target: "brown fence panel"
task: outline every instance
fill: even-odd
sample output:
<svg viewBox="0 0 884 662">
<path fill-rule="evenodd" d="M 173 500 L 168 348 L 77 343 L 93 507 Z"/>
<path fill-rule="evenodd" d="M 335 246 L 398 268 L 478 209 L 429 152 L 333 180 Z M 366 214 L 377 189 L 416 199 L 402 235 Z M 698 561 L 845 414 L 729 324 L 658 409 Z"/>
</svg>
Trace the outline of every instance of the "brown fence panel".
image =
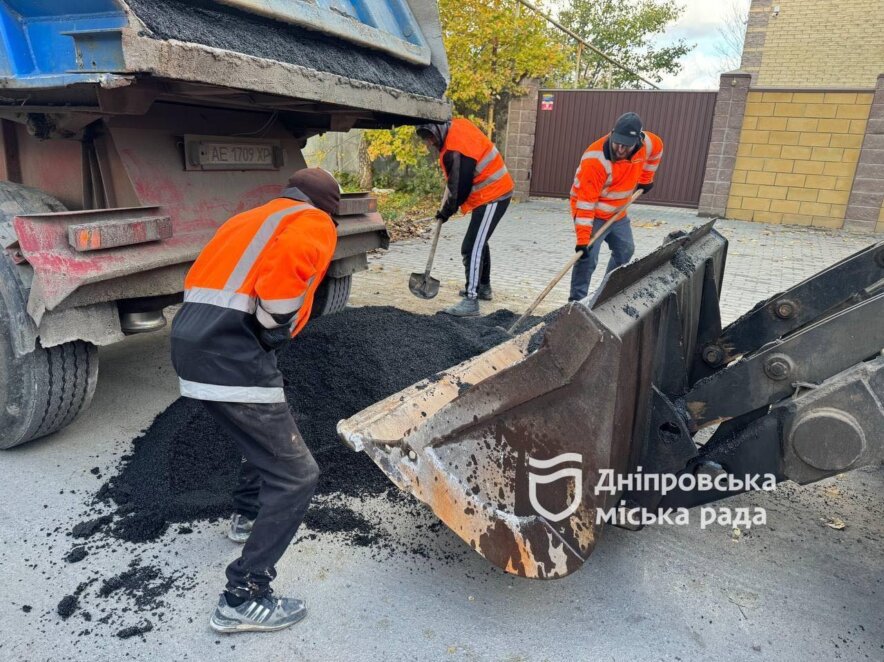
<svg viewBox="0 0 884 662">
<path fill-rule="evenodd" d="M 549 90 L 540 90 L 530 190 L 531 196 L 568 197 L 580 156 L 589 144 L 610 131 L 617 117 L 624 112 L 633 111 L 640 115 L 646 129 L 660 136 L 664 142 L 663 160 L 655 178 L 655 187 L 647 197 L 643 196 L 642 203 L 692 207 L 698 206 L 711 132 L 716 91 L 694 91 Z"/>
</svg>

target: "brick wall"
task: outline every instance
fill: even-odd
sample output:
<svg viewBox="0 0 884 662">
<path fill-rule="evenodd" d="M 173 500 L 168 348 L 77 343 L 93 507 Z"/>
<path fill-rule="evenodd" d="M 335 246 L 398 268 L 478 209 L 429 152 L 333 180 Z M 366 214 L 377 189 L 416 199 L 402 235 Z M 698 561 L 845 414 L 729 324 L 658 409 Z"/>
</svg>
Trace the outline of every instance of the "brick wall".
<svg viewBox="0 0 884 662">
<path fill-rule="evenodd" d="M 872 92 L 811 92 L 749 91 L 725 215 L 741 220 L 838 228 L 843 226 L 873 98 Z"/>
<path fill-rule="evenodd" d="M 720 87 L 716 100 L 709 149 L 698 208 L 698 214 L 702 216 L 723 216 L 725 212 L 734 169 L 736 163 L 739 141 L 745 112 L 750 81 L 750 75 L 746 73 L 727 73 L 720 76 Z"/>
<path fill-rule="evenodd" d="M 884 74 L 878 76 L 876 89 L 871 107 L 850 197 L 845 217 L 844 227 L 851 230 L 884 232 Z"/>
<path fill-rule="evenodd" d="M 773 5 L 772 0 L 752 0 L 748 17 L 746 32 L 743 45 L 740 70 L 751 74 L 753 79 L 757 78 L 757 75 L 761 68 L 768 25 Z"/>
<path fill-rule="evenodd" d="M 537 114 L 538 96 L 540 85 L 538 80 L 529 79 L 522 84 L 525 94 L 511 100 L 508 106 L 507 125 L 504 139 L 503 154 L 507 167 L 514 181 L 514 199 L 518 201 L 528 200 L 529 192 Z"/>
<path fill-rule="evenodd" d="M 757 74 L 753 86 L 828 88 L 835 87 L 873 88 L 884 63 L 884 9 L 880 0 L 753 0 L 747 30 L 743 69 Z M 779 7 L 779 12 L 774 16 L 774 7 Z"/>
</svg>

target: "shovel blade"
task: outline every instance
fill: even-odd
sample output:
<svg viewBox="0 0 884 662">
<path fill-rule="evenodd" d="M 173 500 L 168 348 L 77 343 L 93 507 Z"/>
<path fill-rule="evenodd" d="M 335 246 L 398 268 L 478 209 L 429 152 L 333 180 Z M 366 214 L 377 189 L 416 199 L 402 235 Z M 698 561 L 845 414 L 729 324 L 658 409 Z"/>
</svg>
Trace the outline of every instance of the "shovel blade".
<svg viewBox="0 0 884 662">
<path fill-rule="evenodd" d="M 409 290 L 416 296 L 423 299 L 433 299 L 438 293 L 440 285 L 440 281 L 423 273 L 412 273 L 409 280 Z"/>
</svg>

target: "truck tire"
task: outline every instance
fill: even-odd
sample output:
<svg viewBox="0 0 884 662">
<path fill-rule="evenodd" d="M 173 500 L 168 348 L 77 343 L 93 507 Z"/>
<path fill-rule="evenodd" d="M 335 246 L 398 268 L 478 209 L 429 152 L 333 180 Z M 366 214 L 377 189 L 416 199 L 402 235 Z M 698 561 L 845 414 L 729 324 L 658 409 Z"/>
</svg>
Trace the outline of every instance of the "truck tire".
<svg viewBox="0 0 884 662">
<path fill-rule="evenodd" d="M 98 369 L 97 348 L 88 342 L 74 341 L 44 349 L 38 342 L 32 352 L 17 357 L 11 340 L 18 324 L 27 319 L 25 289 L 19 279 L 17 269 L 5 251 L 0 250 L 0 378 L 0 449 L 6 449 L 57 431 L 72 422 L 91 402 L 97 381 Z M 40 213 L 66 210 L 60 202 L 40 191 L 6 181 L 0 181 L 0 223 L 8 227 L 13 216 L 20 213 Z"/>
<path fill-rule="evenodd" d="M 352 275 L 348 275 L 340 278 L 326 277 L 317 289 L 311 313 L 311 319 L 339 312 L 345 309 L 350 294 Z"/>
<path fill-rule="evenodd" d="M 15 215 L 25 213 L 42 213 L 67 211 L 66 207 L 55 198 L 38 189 L 7 181 L 0 180 L 0 223 L 10 223 Z"/>
</svg>

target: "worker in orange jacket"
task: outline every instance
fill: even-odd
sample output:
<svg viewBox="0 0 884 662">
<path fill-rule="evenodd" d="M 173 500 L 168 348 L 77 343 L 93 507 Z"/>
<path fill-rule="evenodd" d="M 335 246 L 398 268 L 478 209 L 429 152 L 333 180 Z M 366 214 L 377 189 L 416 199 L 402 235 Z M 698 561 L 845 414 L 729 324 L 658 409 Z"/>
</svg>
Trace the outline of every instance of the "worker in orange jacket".
<svg viewBox="0 0 884 662">
<path fill-rule="evenodd" d="M 417 127 L 416 132 L 428 146 L 438 150 L 440 164 L 448 182 L 440 210 L 436 214 L 436 219 L 444 224 L 459 208 L 463 214 L 471 213 L 471 220 L 461 246 L 461 251 L 466 277 L 465 288 L 460 292 L 463 300 L 443 312 L 457 316 L 479 316 L 478 299 L 492 300 L 492 293 L 490 281 L 491 259 L 488 241 L 506 210 L 513 192 L 514 184 L 501 155 L 488 137 L 468 119 L 458 118 L 442 124 L 426 124 Z"/>
<path fill-rule="evenodd" d="M 634 254 L 634 243 L 629 217 L 622 212 L 637 189 L 647 193 L 654 186 L 654 178 L 662 157 L 663 143 L 658 135 L 643 131 L 641 118 L 635 112 L 627 112 L 618 118 L 610 134 L 602 137 L 590 145 L 581 157 L 570 194 L 570 204 L 576 232 L 576 251 L 584 253 L 572 270 L 570 301 L 582 300 L 587 296 L 590 279 L 596 266 L 602 242 L 598 240 L 588 248 L 593 233 L 599 231 L 607 220 L 622 214 L 610 227 L 603 238 L 612 251 L 607 268 L 608 272 L 628 262 Z"/>
<path fill-rule="evenodd" d="M 184 302 L 172 324 L 172 358 L 183 396 L 200 400 L 236 443 L 244 459 L 234 497 L 235 511 L 228 534 L 236 542 L 245 542 L 241 556 L 226 568 L 227 585 L 209 622 L 212 628 L 220 632 L 277 630 L 296 623 L 306 615 L 304 602 L 295 598 L 273 598 L 270 583 L 276 576 L 275 566 L 293 538 L 303 518 L 317 484 L 319 469 L 303 440 L 286 403 L 276 352 L 307 324 L 316 291 L 332 259 L 338 239 L 332 214 L 337 212 L 341 188 L 329 173 L 314 167 L 293 173 L 287 189 L 264 205 L 236 215 L 223 224 L 198 257 L 186 276 Z"/>
</svg>

